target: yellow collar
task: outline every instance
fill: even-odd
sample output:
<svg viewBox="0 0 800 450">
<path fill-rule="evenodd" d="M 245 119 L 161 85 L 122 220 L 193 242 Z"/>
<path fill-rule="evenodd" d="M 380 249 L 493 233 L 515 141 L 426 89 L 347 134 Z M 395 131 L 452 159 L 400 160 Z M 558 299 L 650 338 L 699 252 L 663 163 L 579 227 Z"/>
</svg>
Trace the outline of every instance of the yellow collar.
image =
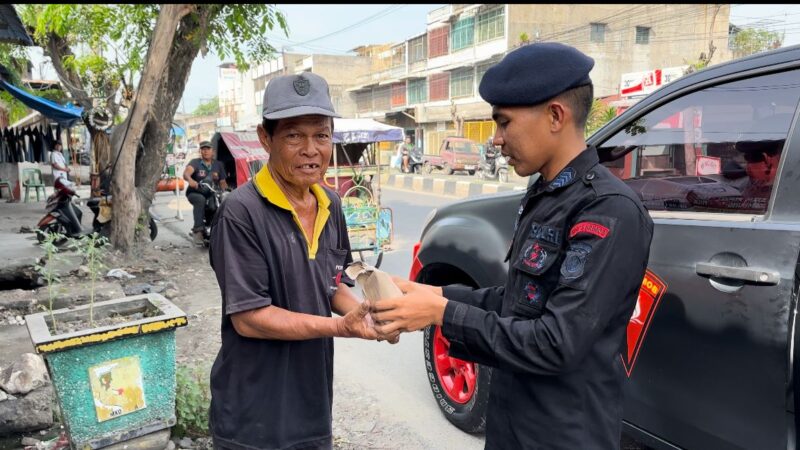
<svg viewBox="0 0 800 450">
<path fill-rule="evenodd" d="M 286 196 L 272 176 L 267 163 L 253 178 L 253 183 L 257 190 L 267 201 L 280 208 L 291 212 L 293 218 L 301 233 L 307 242 L 309 259 L 315 259 L 319 243 L 319 239 L 330 215 L 329 207 L 331 202 L 324 189 L 318 184 L 312 185 L 310 189 L 316 198 L 318 205 L 317 213 L 313 233 L 313 237 L 310 243 L 301 223 L 299 217 Z"/>
</svg>

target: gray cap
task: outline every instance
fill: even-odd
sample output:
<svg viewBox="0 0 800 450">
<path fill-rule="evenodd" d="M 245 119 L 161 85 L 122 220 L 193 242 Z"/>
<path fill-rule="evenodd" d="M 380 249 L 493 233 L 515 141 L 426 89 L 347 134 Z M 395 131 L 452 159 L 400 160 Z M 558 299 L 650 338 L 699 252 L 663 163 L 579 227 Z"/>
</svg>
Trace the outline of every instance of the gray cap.
<svg viewBox="0 0 800 450">
<path fill-rule="evenodd" d="M 208 148 L 212 148 L 213 150 L 213 147 L 210 141 L 202 141 L 201 143 L 200 141 L 199 148 L 201 148 L 201 149 L 206 147 Z"/>
<path fill-rule="evenodd" d="M 327 82 L 320 76 L 310 72 L 304 72 L 297 75 L 285 75 L 270 80 L 265 90 L 263 100 L 263 117 L 267 119 L 280 119 L 308 115 L 320 115 L 332 117 L 340 117 L 334 110 L 330 96 Z"/>
</svg>

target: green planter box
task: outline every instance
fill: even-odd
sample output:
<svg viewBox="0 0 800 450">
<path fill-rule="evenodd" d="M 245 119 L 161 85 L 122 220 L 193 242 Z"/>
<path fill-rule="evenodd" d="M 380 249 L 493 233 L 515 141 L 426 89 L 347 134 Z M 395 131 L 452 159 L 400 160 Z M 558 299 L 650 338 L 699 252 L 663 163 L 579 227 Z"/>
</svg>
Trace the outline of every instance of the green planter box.
<svg viewBox="0 0 800 450">
<path fill-rule="evenodd" d="M 175 422 L 175 328 L 188 324 L 185 313 L 163 296 L 156 294 L 147 294 L 94 303 L 94 317 L 96 322 L 108 317 L 121 317 L 116 324 L 59 334 L 52 331 L 49 311 L 26 316 L 26 323 L 36 351 L 44 355 L 73 448 L 86 449 L 100 448 L 173 426 Z M 58 325 L 78 318 L 89 319 L 89 304 L 71 309 L 62 309 L 52 312 Z"/>
</svg>

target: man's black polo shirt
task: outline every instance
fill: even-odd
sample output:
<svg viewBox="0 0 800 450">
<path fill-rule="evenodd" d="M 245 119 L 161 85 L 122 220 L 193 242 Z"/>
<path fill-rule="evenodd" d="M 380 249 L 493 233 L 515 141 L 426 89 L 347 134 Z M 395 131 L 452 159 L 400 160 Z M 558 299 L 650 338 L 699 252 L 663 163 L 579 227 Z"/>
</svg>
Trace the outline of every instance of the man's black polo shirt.
<svg viewBox="0 0 800 450">
<path fill-rule="evenodd" d="M 330 448 L 332 444 L 331 415 L 333 367 L 333 338 L 290 341 L 247 338 L 237 334 L 229 315 L 239 312 L 274 305 L 291 311 L 331 317 L 331 299 L 343 268 L 352 259 L 345 221 L 338 196 L 318 185 L 311 187 L 319 205 L 312 241 L 308 243 L 301 230 L 298 217 L 265 166 L 252 181 L 235 190 L 224 202 L 213 223 L 210 256 L 222 294 L 223 310 L 221 331 L 222 345 L 211 371 L 211 431 L 218 446 L 235 449 L 269 449 Z"/>
</svg>

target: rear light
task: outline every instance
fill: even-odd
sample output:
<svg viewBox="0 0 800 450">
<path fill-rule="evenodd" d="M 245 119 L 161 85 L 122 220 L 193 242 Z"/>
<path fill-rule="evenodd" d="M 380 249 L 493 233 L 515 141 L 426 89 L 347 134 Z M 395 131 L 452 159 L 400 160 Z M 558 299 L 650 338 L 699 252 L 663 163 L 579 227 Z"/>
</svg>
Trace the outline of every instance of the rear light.
<svg viewBox="0 0 800 450">
<path fill-rule="evenodd" d="M 423 266 L 421 262 L 418 257 L 418 254 L 421 246 L 421 242 L 419 242 L 414 245 L 412 252 L 412 263 L 409 275 L 409 280 L 416 281 L 417 277 Z"/>
</svg>

